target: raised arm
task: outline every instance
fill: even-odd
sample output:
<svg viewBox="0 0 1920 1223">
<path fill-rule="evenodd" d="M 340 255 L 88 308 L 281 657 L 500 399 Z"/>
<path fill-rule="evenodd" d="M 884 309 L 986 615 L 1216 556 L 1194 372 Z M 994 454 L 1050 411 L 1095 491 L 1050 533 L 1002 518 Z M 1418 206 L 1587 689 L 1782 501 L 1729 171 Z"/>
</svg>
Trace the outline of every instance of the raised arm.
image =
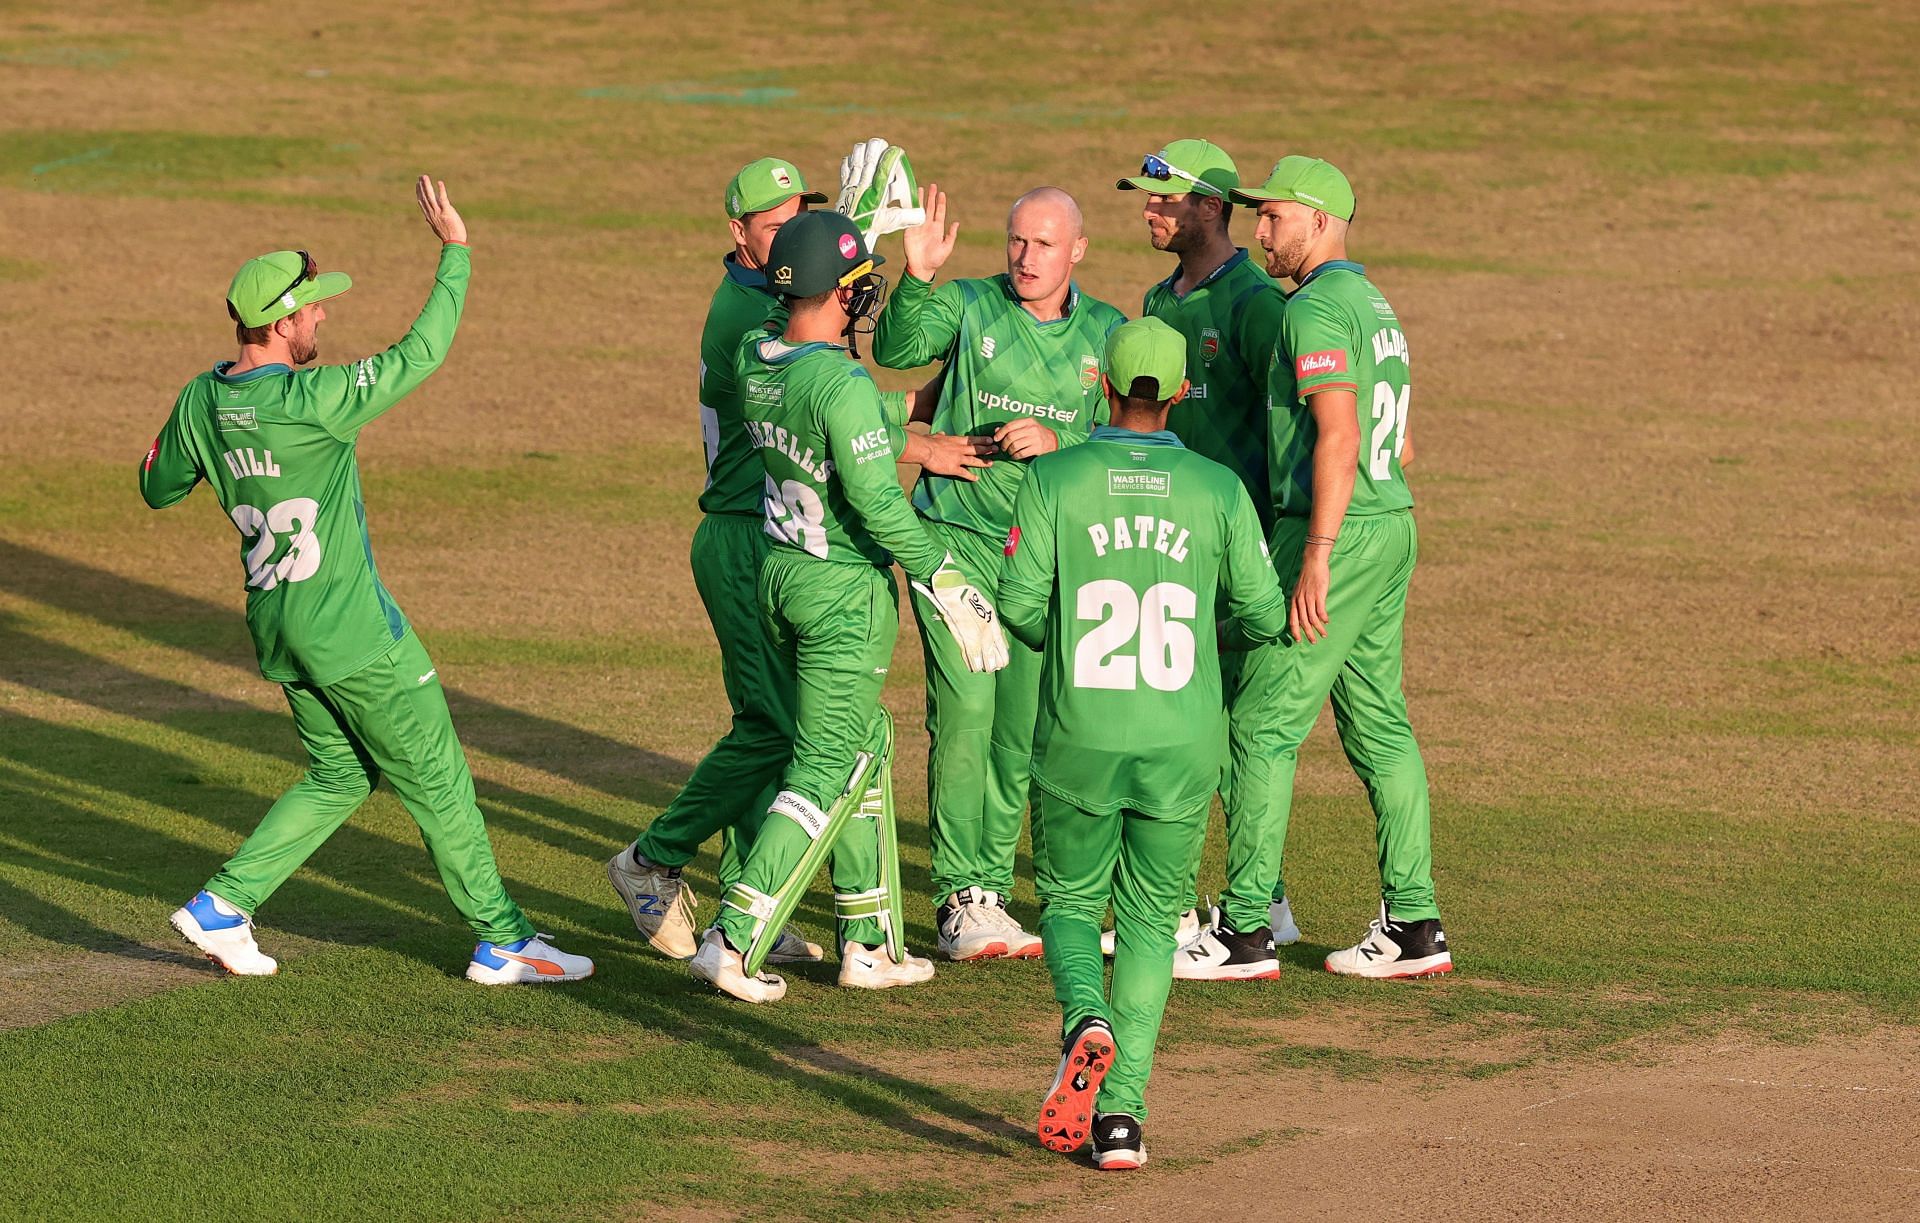
<svg viewBox="0 0 1920 1223">
<path fill-rule="evenodd" d="M 935 290 L 932 279 L 951 253 L 959 226 L 947 224 L 945 195 L 931 183 L 919 193 L 928 220 L 905 231 L 905 270 L 877 321 L 873 347 L 874 359 L 887 368 L 909 369 L 948 355 L 959 330 L 962 301 L 958 287 L 950 283 Z"/>
</svg>

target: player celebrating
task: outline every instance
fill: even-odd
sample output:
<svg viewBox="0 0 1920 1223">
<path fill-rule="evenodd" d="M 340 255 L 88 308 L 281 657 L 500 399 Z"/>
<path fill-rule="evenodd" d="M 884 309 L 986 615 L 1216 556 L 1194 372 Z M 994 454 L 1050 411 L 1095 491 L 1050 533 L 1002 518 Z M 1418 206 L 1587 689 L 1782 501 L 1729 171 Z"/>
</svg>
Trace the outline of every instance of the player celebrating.
<svg viewBox="0 0 1920 1223">
<path fill-rule="evenodd" d="M 880 286 L 857 227 L 837 213 L 814 213 L 784 225 L 769 249 L 770 282 L 790 309 L 783 335 L 747 339 L 737 357 L 745 420 L 765 466 L 765 527 L 773 542 L 760 574 L 759 601 L 776 646 L 797 678 L 796 733 L 793 755 L 746 863 L 690 964 L 691 972 L 737 998 L 758 1003 L 783 997 L 784 980 L 758 971 L 768 946 L 850 819 L 872 812 L 879 841 L 879 887 L 849 894 L 836 864 L 836 911 L 843 921 L 841 984 L 875 989 L 927 980 L 932 964 L 904 954 L 888 783 L 890 724 L 878 700 L 898 627 L 897 595 L 888 566 L 896 559 L 941 613 L 969 667 L 986 671 L 1006 664 L 1006 645 L 990 604 L 914 518 L 894 474 L 891 438 L 872 379 L 840 343 L 873 307 Z"/>
<path fill-rule="evenodd" d="M 1325 161 L 1291 155 L 1278 162 L 1263 187 L 1236 189 L 1230 198 L 1258 206 L 1257 240 L 1266 252 L 1268 273 L 1294 282 L 1270 374 L 1271 472 L 1277 521 L 1272 538 L 1273 563 L 1290 582 L 1287 671 L 1277 708 L 1280 746 L 1275 782 L 1282 804 L 1290 803 L 1296 754 L 1330 695 L 1343 750 L 1366 788 L 1374 811 L 1383 897 L 1378 917 L 1358 944 L 1328 956 L 1327 970 L 1378 979 L 1425 976 L 1451 971 L 1452 963 L 1433 893 L 1428 783 L 1402 692 L 1403 625 L 1408 585 L 1417 554 L 1417 536 L 1404 471 L 1410 386 L 1407 343 L 1396 315 L 1360 265 L 1344 257 L 1356 200 L 1347 177 Z"/>
<path fill-rule="evenodd" d="M 761 515 L 765 467 L 745 428 L 735 360 L 743 338 L 784 324 L 784 309 L 766 284 L 768 250 L 781 227 L 827 197 L 808 188 L 797 166 L 772 156 L 748 163 L 727 183 L 723 199 L 734 246 L 710 305 L 701 339 L 699 403 L 708 474 L 698 503 L 704 515 L 691 544 L 691 571 L 719 645 L 723 683 L 731 709 L 731 728 L 696 766 L 684 787 L 639 838 L 608 861 L 608 876 L 638 928 L 661 953 L 684 960 L 695 953 L 694 892 L 682 879 L 682 869 L 717 830 L 725 833 L 719 880 L 723 890 L 738 880 L 740 865 L 792 750 L 794 679 L 768 638 L 757 607 L 758 572 L 768 549 Z M 903 458 L 962 479 L 971 479 L 970 466 L 986 466 L 985 445 L 972 440 L 908 435 Z M 784 930 L 768 958 L 775 962 L 819 961 L 821 947 Z M 874 156 L 898 152 L 881 140 L 856 146 L 856 156 Z M 897 172 L 904 158 L 891 155 L 885 166 Z M 865 843 L 855 841 L 846 851 L 861 856 Z"/>
<path fill-rule="evenodd" d="M 931 281 L 953 252 L 958 225 L 947 226 L 945 195 L 933 184 L 920 194 L 928 219 L 905 232 L 906 272 L 878 322 L 873 354 L 885 367 L 910 368 L 938 359 L 945 364 L 932 420 L 940 432 L 992 438 L 1002 458 L 975 483 L 923 478 L 913 502 L 935 539 L 977 577 L 994 582 L 1014 497 L 1032 458 L 1084 440 L 1106 409 L 1099 392 L 1099 356 L 1107 335 L 1124 320 L 1119 310 L 1081 293 L 1070 277 L 1088 248 L 1077 203 L 1059 188 L 1041 187 L 1016 200 L 1007 221 L 1007 272 L 991 278 L 954 280 L 935 289 Z M 1041 942 L 1006 912 L 1022 818 L 1026 809 L 1040 658 L 1017 648 L 1007 669 L 993 676 L 969 672 L 931 610 L 916 602 L 926 673 L 930 842 L 939 949 L 952 960 L 1038 956 Z"/>
<path fill-rule="evenodd" d="M 1272 640 L 1285 630 L 1285 601 L 1268 562 L 1254 506 L 1234 472 L 1187 449 L 1166 428 L 1170 407 L 1186 392 L 1186 339 L 1159 319 L 1142 319 L 1116 329 L 1105 347 L 1105 385 L 1114 424 L 1095 428 L 1088 444 L 1035 462 L 1017 497 L 999 588 L 1008 628 L 1045 653 L 1032 763 L 1039 804 L 1034 841 L 1045 950 L 1066 1032 L 1060 1067 L 1040 1109 L 1039 1137 L 1051 1150 L 1074 1151 L 1091 1135 L 1095 1162 L 1103 1169 L 1136 1168 L 1144 1162 L 1144 1090 L 1172 975 L 1179 911 L 1195 866 L 1224 757 L 1214 611 L 1217 590 L 1240 631 L 1251 640 Z M 1115 916 L 1116 945 L 1110 997 L 1105 989 L 1099 926 L 1110 904 Z"/>
<path fill-rule="evenodd" d="M 462 312 L 471 270 L 466 227 L 443 186 L 421 177 L 416 199 L 441 248 L 434 287 L 413 326 L 396 346 L 354 364 L 305 368 L 317 356 L 316 327 L 328 316 L 323 304 L 352 285 L 345 273 L 319 273 L 307 251 L 278 251 L 245 262 L 231 282 L 227 302 L 240 344 L 239 357 L 189 381 L 140 468 L 141 495 L 154 509 L 176 504 L 204 478 L 242 537 L 248 621 L 263 676 L 282 685 L 310 763 L 306 775 L 276 802 L 231 859 L 170 921 L 183 936 L 233 975 L 270 975 L 278 969 L 252 937 L 252 914 L 358 807 L 384 774 L 416 822 L 453 903 L 480 940 L 465 975 L 480 984 L 567 981 L 592 975 L 592 960 L 559 951 L 540 936 L 503 887 L 435 666 L 374 569 L 355 451 L 359 432 L 421 383 L 444 361 Z"/>
<path fill-rule="evenodd" d="M 1266 373 L 1285 302 L 1277 286 L 1231 241 L 1229 191 L 1240 185 L 1237 167 L 1224 150 L 1204 140 L 1186 139 L 1144 157 L 1137 175 L 1117 181 L 1118 189 L 1144 191 L 1142 211 L 1153 247 L 1179 257 L 1175 272 L 1146 292 L 1142 315 L 1161 318 L 1185 337 L 1191 391 L 1170 410 L 1168 427 L 1186 447 L 1234 471 L 1262 515 L 1263 531 L 1272 528 L 1267 467 Z M 1280 883 L 1284 812 L 1276 804 L 1273 784 L 1274 708 L 1283 653 L 1278 642 L 1220 653 L 1230 751 L 1220 785 L 1227 826 L 1227 884 L 1211 929 L 1197 930 L 1175 959 L 1174 976 L 1183 979 L 1240 980 L 1278 977 L 1279 967 L 1273 944 L 1298 942 L 1300 935 Z"/>
</svg>

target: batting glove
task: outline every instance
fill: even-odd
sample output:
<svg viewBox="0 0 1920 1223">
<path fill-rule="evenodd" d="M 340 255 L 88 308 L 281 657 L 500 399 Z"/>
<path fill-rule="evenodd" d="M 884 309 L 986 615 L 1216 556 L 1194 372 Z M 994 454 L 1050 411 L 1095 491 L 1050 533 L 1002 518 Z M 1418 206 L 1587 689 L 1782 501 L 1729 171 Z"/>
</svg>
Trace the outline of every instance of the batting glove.
<svg viewBox="0 0 1920 1223">
<path fill-rule="evenodd" d="M 913 581 L 912 587 L 930 602 L 958 645 L 969 670 L 976 672 L 993 672 L 1005 667 L 1010 659 L 1009 648 L 994 607 L 954 563 L 950 552 L 926 582 Z"/>
<path fill-rule="evenodd" d="M 911 164 L 904 149 L 888 144 L 883 138 L 875 138 L 856 144 L 841 166 L 841 188 L 835 209 L 861 228 L 870 252 L 881 237 L 925 222 L 925 211 L 918 206 L 918 190 Z"/>
</svg>

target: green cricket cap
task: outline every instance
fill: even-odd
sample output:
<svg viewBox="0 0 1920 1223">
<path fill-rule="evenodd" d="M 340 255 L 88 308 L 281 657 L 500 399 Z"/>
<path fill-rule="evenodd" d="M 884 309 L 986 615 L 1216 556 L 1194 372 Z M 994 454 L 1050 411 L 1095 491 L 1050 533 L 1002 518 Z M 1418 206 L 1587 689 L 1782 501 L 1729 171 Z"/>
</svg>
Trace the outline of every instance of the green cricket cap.
<svg viewBox="0 0 1920 1223">
<path fill-rule="evenodd" d="M 1173 398 L 1186 378 L 1187 341 L 1181 333 L 1156 316 L 1126 322 L 1107 336 L 1104 358 L 1105 373 L 1116 393 L 1127 397 L 1138 379 L 1151 379 L 1157 389 L 1152 398 L 1163 401 Z"/>
<path fill-rule="evenodd" d="M 1236 165 L 1223 149 L 1207 141 L 1196 139 L 1183 139 L 1172 142 L 1159 151 L 1144 158 L 1139 174 L 1118 180 L 1115 187 L 1121 190 L 1141 190 L 1164 195 L 1184 194 L 1192 192 L 1224 198 L 1241 184 Z"/>
<path fill-rule="evenodd" d="M 751 213 L 767 210 L 784 203 L 797 195 L 810 204 L 824 204 L 828 199 L 822 192 L 808 190 L 802 174 L 792 163 L 782 159 L 769 157 L 757 160 L 743 167 L 728 183 L 725 195 L 725 205 L 728 218 L 737 220 Z"/>
<path fill-rule="evenodd" d="M 246 327 L 261 327 L 288 316 L 302 307 L 345 293 L 352 285 L 350 277 L 342 272 L 316 273 L 310 255 L 303 251 L 285 250 L 256 257 L 243 264 L 231 282 L 227 299 L 232 314 Z"/>
<path fill-rule="evenodd" d="M 1350 222 L 1355 212 L 1355 195 L 1348 179 L 1341 171 L 1326 161 L 1293 154 L 1278 161 L 1264 185 L 1254 188 L 1236 188 L 1230 193 L 1234 202 L 1254 204 L 1276 200 L 1297 202 Z"/>
<path fill-rule="evenodd" d="M 862 233 L 852 220 L 834 211 L 807 212 L 781 225 L 771 244 L 766 270 L 770 288 L 780 295 L 805 299 L 848 284 L 885 261 L 868 251 Z"/>
</svg>

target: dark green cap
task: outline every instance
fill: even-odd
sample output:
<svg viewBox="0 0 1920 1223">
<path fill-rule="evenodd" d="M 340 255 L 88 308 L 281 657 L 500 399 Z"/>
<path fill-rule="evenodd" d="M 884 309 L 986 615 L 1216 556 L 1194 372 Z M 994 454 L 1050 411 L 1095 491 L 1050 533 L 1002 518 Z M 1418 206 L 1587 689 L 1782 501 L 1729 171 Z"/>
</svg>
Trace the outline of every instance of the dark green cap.
<svg viewBox="0 0 1920 1223">
<path fill-rule="evenodd" d="M 773 238 L 766 268 L 769 287 L 777 294 L 798 298 L 811 297 L 848 284 L 884 262 L 882 258 L 869 252 L 860 229 L 848 218 L 834 211 L 808 211 L 783 224 Z"/>
</svg>

